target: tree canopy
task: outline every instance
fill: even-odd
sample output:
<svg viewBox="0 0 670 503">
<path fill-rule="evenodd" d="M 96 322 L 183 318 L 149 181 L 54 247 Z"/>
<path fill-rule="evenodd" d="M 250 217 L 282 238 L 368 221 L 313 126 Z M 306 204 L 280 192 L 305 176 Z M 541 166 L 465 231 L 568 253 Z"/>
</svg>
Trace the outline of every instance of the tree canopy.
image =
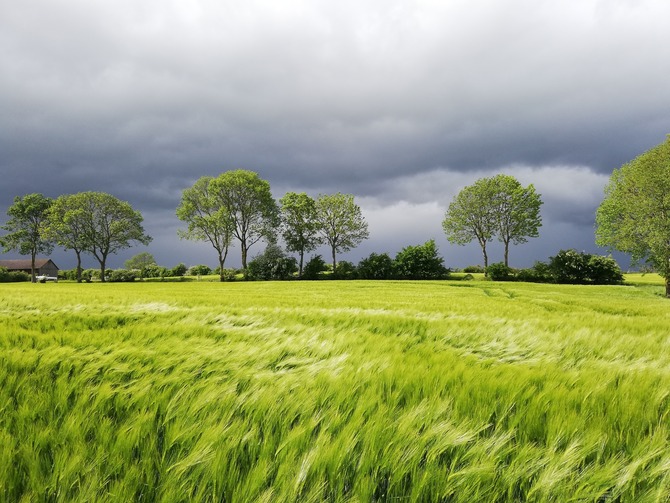
<svg viewBox="0 0 670 503">
<path fill-rule="evenodd" d="M 180 203 L 176 211 L 177 217 L 187 224 L 187 229 L 178 231 L 179 238 L 192 240 L 209 242 L 216 251 L 219 268 L 220 280 L 224 281 L 225 272 L 224 267 L 232 237 L 233 223 L 227 208 L 223 204 L 212 187 L 213 177 L 205 176 L 197 180 L 192 187 L 187 188 L 183 191 Z"/>
<path fill-rule="evenodd" d="M 319 231 L 325 243 L 330 246 L 332 259 L 333 273 L 337 271 L 337 265 L 336 256 L 337 252 L 347 252 L 369 237 L 368 226 L 362 214 L 359 206 L 355 204 L 353 195 L 337 193 L 330 195 L 320 195 L 316 200 L 316 216 Z"/>
<path fill-rule="evenodd" d="M 1 228 L 9 233 L 0 238 L 0 243 L 5 251 L 14 250 L 23 255 L 31 255 L 31 280 L 35 283 L 35 259 L 38 253 L 50 253 L 53 249 L 53 243 L 42 235 L 41 229 L 47 217 L 47 212 L 53 201 L 38 192 L 20 197 L 14 197 L 14 203 L 7 209 L 7 214 L 10 218 Z"/>
<path fill-rule="evenodd" d="M 630 254 L 635 263 L 646 260 L 665 278 L 666 296 L 670 297 L 670 134 L 665 141 L 613 172 L 605 189 L 605 197 L 596 213 L 596 241 L 598 245 Z"/>
<path fill-rule="evenodd" d="M 262 239 L 272 243 L 275 239 L 275 233 L 279 223 L 279 211 L 270 189 L 270 184 L 256 173 L 248 170 L 232 170 L 223 173 L 211 181 L 211 191 L 217 199 L 221 208 L 230 220 L 232 233 L 240 243 L 242 266 L 246 270 L 248 253 L 251 246 Z"/>
<path fill-rule="evenodd" d="M 305 253 L 313 251 L 322 242 L 318 232 L 318 223 L 316 217 L 316 204 L 313 198 L 304 193 L 287 192 L 280 200 L 280 206 L 282 226 L 282 237 L 288 251 L 298 253 L 299 257 L 299 275 L 302 276 Z"/>
<path fill-rule="evenodd" d="M 467 186 L 460 191 L 449 206 L 442 224 L 444 232 L 451 243 L 464 245 L 476 239 L 480 246 L 484 259 L 484 268 L 488 267 L 487 243 L 497 236 L 504 245 L 504 265 L 509 266 L 509 245 L 525 243 L 531 237 L 538 237 L 541 224 L 540 208 L 542 202 L 533 185 L 524 187 L 512 176 L 500 174 L 490 178 L 481 178 L 472 185 Z"/>
</svg>

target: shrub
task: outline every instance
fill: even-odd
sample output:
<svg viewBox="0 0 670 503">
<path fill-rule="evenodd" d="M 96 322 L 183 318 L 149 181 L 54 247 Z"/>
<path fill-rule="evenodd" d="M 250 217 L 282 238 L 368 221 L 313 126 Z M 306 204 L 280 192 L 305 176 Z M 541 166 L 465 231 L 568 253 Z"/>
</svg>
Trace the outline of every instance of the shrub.
<svg viewBox="0 0 670 503">
<path fill-rule="evenodd" d="M 254 280 L 284 280 L 290 278 L 298 269 L 297 262 L 295 258 L 287 256 L 279 246 L 270 243 L 263 252 L 252 259 L 249 263 L 246 273 L 246 278 Z"/>
<path fill-rule="evenodd" d="M 568 250 L 560 250 L 555 257 L 550 257 L 548 267 L 555 281 L 559 283 L 584 284 L 584 283 L 601 284 L 615 284 L 623 282 L 623 275 L 616 261 L 610 257 L 593 255 L 572 249 Z"/>
<path fill-rule="evenodd" d="M 107 276 L 107 280 L 110 282 L 131 282 L 135 281 L 136 277 L 136 273 L 134 271 L 123 269 L 116 269 L 118 270 L 109 271 L 109 274 Z"/>
<path fill-rule="evenodd" d="M 200 264 L 202 265 L 198 265 L 192 266 L 188 269 L 188 274 L 192 276 L 204 276 L 208 275 L 212 273 L 212 269 L 209 266 Z"/>
<path fill-rule="evenodd" d="M 150 265 L 142 269 L 141 274 L 141 278 L 162 278 L 171 276 L 171 271 L 165 267 L 157 265 Z"/>
<path fill-rule="evenodd" d="M 394 270 L 394 266 L 393 259 L 386 253 L 377 254 L 372 252 L 367 258 L 361 260 L 358 265 L 357 270 L 358 277 L 362 279 L 384 280 L 392 277 Z"/>
<path fill-rule="evenodd" d="M 486 269 L 483 266 L 479 265 L 472 265 L 465 267 L 462 272 L 469 273 L 485 273 Z"/>
<path fill-rule="evenodd" d="M 321 255 L 315 255 L 308 260 L 303 269 L 303 279 L 318 279 L 324 271 L 328 271 L 328 266 L 323 259 Z"/>
<path fill-rule="evenodd" d="M 408 246 L 402 249 L 396 256 L 394 263 L 394 270 L 396 275 L 401 279 L 413 279 L 418 280 L 435 279 L 439 279 L 447 277 L 449 272 L 443 265 L 443 258 L 438 255 L 438 250 L 434 240 L 430 240 L 422 245 Z"/>
<path fill-rule="evenodd" d="M 234 269 L 230 268 L 224 268 L 223 270 L 223 274 L 221 274 L 221 270 L 220 267 L 216 267 L 213 271 L 213 274 L 215 274 L 219 276 L 223 275 L 223 281 L 235 281 L 237 278 L 238 271 Z"/>
<path fill-rule="evenodd" d="M 175 277 L 182 277 L 186 274 L 187 268 L 185 264 L 181 263 L 171 269 L 170 274 L 170 276 Z"/>
<path fill-rule="evenodd" d="M 538 261 L 536 261 L 532 268 L 522 269 L 517 272 L 516 277 L 518 281 L 542 283 L 549 283 L 554 282 L 554 279 L 548 264 Z"/>
<path fill-rule="evenodd" d="M 500 261 L 499 263 L 494 263 L 489 265 L 486 270 L 489 278 L 494 281 L 509 281 L 513 279 L 512 269 Z"/>
<path fill-rule="evenodd" d="M 357 271 L 356 267 L 352 262 L 346 261 L 341 261 L 337 263 L 336 269 L 336 273 L 334 275 L 334 279 L 353 279 L 357 276 Z"/>
<path fill-rule="evenodd" d="M 19 282 L 30 281 L 31 277 L 30 274 L 26 273 L 22 271 L 8 271 L 5 267 L 0 267 L 0 282 Z"/>
<path fill-rule="evenodd" d="M 617 262 L 612 257 L 608 257 L 596 255 L 591 255 L 587 263 L 588 271 L 588 279 L 595 284 L 620 284 L 624 279 L 623 274 Z"/>
</svg>

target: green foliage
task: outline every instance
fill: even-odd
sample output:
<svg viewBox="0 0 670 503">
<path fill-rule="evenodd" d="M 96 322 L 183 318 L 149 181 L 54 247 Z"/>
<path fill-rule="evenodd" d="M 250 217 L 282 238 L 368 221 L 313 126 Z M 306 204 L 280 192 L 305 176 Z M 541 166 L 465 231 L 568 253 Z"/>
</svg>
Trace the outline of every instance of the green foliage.
<svg viewBox="0 0 670 503">
<path fill-rule="evenodd" d="M 595 284 L 617 284 L 623 282 L 623 275 L 616 261 L 609 257 L 596 256 L 583 252 L 578 252 L 575 250 L 560 250 L 555 257 L 550 257 L 548 267 L 555 282 L 559 283 L 580 284 L 590 283 Z"/>
<path fill-rule="evenodd" d="M 394 266 L 393 259 L 386 253 L 376 254 L 378 253 L 371 253 L 368 257 L 361 260 L 358 265 L 357 270 L 358 277 L 362 279 L 387 280 L 392 278 L 394 273 Z"/>
<path fill-rule="evenodd" d="M 210 267 L 206 265 L 195 265 L 190 267 L 188 271 L 188 274 L 192 276 L 206 276 L 212 273 L 212 271 Z"/>
<path fill-rule="evenodd" d="M 178 231 L 179 238 L 200 241 L 209 242 L 216 251 L 219 271 L 223 271 L 229 248 L 232 239 L 234 223 L 228 209 L 219 197 L 213 183 L 214 178 L 206 176 L 197 180 L 193 186 L 184 190 L 176 214 L 179 219 L 187 224 L 187 229 Z M 220 274 L 220 280 L 224 282 L 224 276 Z"/>
<path fill-rule="evenodd" d="M 513 176 L 501 174 L 490 178 L 483 178 L 461 190 L 449 206 L 442 224 L 445 233 L 449 241 L 456 244 L 465 245 L 476 239 L 482 250 L 485 271 L 488 266 L 487 244 L 495 235 L 504 245 L 504 264 L 508 265 L 509 244 L 525 243 L 529 237 L 537 237 L 541 223 L 540 208 L 542 202 L 533 185 L 524 188 Z"/>
<path fill-rule="evenodd" d="M 5 267 L 0 267 L 0 283 L 21 282 L 30 281 L 32 276 L 22 271 L 8 271 Z"/>
<path fill-rule="evenodd" d="M 279 246 L 270 243 L 262 253 L 256 256 L 249 262 L 247 270 L 247 278 L 253 280 L 285 280 L 291 278 L 298 268 L 295 258 L 286 256 L 286 255 Z"/>
<path fill-rule="evenodd" d="M 651 149 L 612 173 L 609 183 L 605 190 L 605 198 L 597 210 L 596 219 L 596 240 L 597 244 L 630 254 L 635 262 L 646 260 L 651 263 L 656 271 L 666 279 L 666 296 L 670 297 L 670 134 L 665 142 Z"/>
<path fill-rule="evenodd" d="M 667 350 L 667 301 L 659 297 L 661 287 L 578 286 L 480 282 L 326 282 L 220 283 L 201 282 L 162 284 L 5 284 L 0 307 L 0 500 L 10 502 L 37 501 L 97 502 L 164 501 L 498 502 L 603 502 L 632 503 L 668 500 L 670 354 Z"/>
<path fill-rule="evenodd" d="M 363 216 L 359 206 L 355 204 L 353 195 L 337 193 L 329 195 L 320 195 L 315 202 L 318 228 L 324 243 L 328 244 L 331 249 L 332 265 L 333 272 L 337 273 L 337 262 L 336 257 L 337 253 L 346 252 L 354 248 L 369 237 L 368 225 Z"/>
<path fill-rule="evenodd" d="M 337 265 L 337 271 L 333 275 L 333 279 L 338 279 L 347 280 L 354 279 L 358 277 L 358 273 L 357 268 L 352 262 L 348 261 L 339 261 Z"/>
<path fill-rule="evenodd" d="M 219 275 L 220 281 L 231 282 L 237 280 L 238 272 L 237 270 L 231 268 L 227 268 L 221 269 L 217 267 L 214 271 L 214 274 Z"/>
<path fill-rule="evenodd" d="M 150 265 L 145 267 L 141 272 L 141 278 L 163 278 L 171 276 L 171 271 L 165 267 L 154 264 L 155 265 Z"/>
<path fill-rule="evenodd" d="M 493 263 L 488 266 L 486 271 L 489 278 L 494 281 L 509 281 L 514 279 L 513 272 L 511 268 L 506 265 L 502 262 L 497 263 Z"/>
<path fill-rule="evenodd" d="M 142 252 L 135 255 L 131 258 L 125 261 L 124 264 L 125 268 L 131 270 L 133 269 L 141 271 L 148 266 L 152 266 L 157 264 L 155 259 L 151 253 L 147 252 Z"/>
<path fill-rule="evenodd" d="M 108 281 L 117 283 L 120 282 L 134 282 L 137 276 L 137 275 L 134 271 L 123 269 L 113 270 L 109 271 L 108 277 Z"/>
<path fill-rule="evenodd" d="M 280 199 L 282 228 L 282 236 L 288 251 L 299 253 L 299 263 L 298 270 L 300 277 L 303 271 L 304 253 L 313 251 L 321 242 L 318 230 L 318 224 L 316 216 L 316 204 L 313 198 L 304 193 L 290 192 Z"/>
<path fill-rule="evenodd" d="M 487 271 L 486 270 L 483 266 L 479 265 L 471 265 L 464 268 L 463 267 L 463 272 L 468 273 L 484 273 Z"/>
<path fill-rule="evenodd" d="M 396 256 L 394 262 L 394 275 L 401 279 L 427 280 L 432 279 L 443 279 L 448 276 L 449 271 L 445 267 L 443 258 L 439 256 L 437 247 L 434 240 L 430 240 L 422 245 L 408 246 L 402 249 Z"/>
<path fill-rule="evenodd" d="M 308 261 L 305 265 L 302 278 L 312 280 L 317 279 L 321 276 L 323 272 L 328 270 L 328 266 L 321 255 L 313 255 Z"/>
<path fill-rule="evenodd" d="M 252 245 L 263 239 L 269 242 L 274 242 L 277 228 L 279 227 L 279 209 L 272 195 L 269 182 L 260 178 L 257 173 L 246 170 L 232 170 L 223 173 L 211 180 L 210 188 L 215 200 L 230 223 L 230 228 L 234 237 L 240 242 L 242 265 L 243 269 L 247 269 L 247 262 L 248 252 Z"/>
<path fill-rule="evenodd" d="M 182 277 L 186 274 L 187 270 L 188 269 L 186 265 L 182 263 L 181 263 L 173 267 L 170 271 L 170 275 L 173 277 Z"/>
<path fill-rule="evenodd" d="M 37 254 L 49 254 L 53 249 L 52 240 L 42 234 L 41 230 L 47 218 L 48 210 L 54 201 L 38 193 L 34 193 L 19 197 L 15 197 L 12 205 L 8 208 L 7 214 L 10 218 L 0 229 L 9 232 L 0 238 L 0 244 L 5 251 L 15 250 L 22 255 L 30 255 L 33 264 Z M 35 272 L 34 267 L 31 274 L 32 281 L 35 282 Z"/>
<path fill-rule="evenodd" d="M 555 282 L 550 266 L 547 263 L 536 261 L 532 268 L 522 269 L 517 272 L 516 277 L 518 281 L 542 283 L 551 283 Z"/>
</svg>

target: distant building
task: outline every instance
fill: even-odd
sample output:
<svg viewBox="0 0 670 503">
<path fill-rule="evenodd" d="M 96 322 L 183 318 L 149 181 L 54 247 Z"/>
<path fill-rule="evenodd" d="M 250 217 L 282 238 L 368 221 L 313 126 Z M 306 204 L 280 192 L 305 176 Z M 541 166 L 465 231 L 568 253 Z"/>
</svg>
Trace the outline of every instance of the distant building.
<svg viewBox="0 0 670 503">
<path fill-rule="evenodd" d="M 36 258 L 35 261 L 35 274 L 52 277 L 58 277 L 59 267 L 50 259 Z M 0 267 L 4 267 L 9 271 L 21 271 L 31 274 L 31 259 L 16 259 L 14 260 L 0 260 Z"/>
</svg>

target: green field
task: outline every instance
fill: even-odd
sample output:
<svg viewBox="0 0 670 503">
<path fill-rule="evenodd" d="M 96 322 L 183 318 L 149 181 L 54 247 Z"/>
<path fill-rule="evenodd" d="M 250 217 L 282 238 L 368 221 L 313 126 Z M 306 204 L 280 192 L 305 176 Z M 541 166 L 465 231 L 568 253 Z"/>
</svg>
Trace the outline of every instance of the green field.
<svg viewBox="0 0 670 503">
<path fill-rule="evenodd" d="M 349 501 L 422 502 L 670 502 L 670 306 L 660 283 L 634 277 L 635 286 L 566 286 L 476 281 L 223 283 L 209 282 L 111 284 L 0 284 L 0 502 L 128 502 L 132 501 L 257 502 Z"/>
</svg>

